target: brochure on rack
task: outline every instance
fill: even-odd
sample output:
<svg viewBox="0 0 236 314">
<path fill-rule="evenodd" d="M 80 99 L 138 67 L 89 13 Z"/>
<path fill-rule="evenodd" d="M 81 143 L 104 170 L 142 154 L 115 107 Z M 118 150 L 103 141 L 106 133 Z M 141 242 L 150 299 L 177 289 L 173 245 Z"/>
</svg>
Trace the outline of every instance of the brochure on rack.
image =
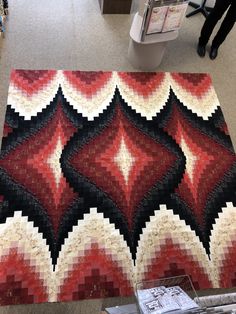
<svg viewBox="0 0 236 314">
<path fill-rule="evenodd" d="M 182 3 L 184 4 L 177 5 L 173 5 L 168 7 L 168 9 L 163 26 L 162 32 L 166 32 L 176 30 L 180 28 L 188 5 L 187 3 Z"/>
<path fill-rule="evenodd" d="M 172 31 L 180 28 L 186 12 L 188 4 L 188 0 L 149 0 L 145 5 L 141 30 L 141 41 L 144 41 L 146 35 L 150 35 L 155 33 L 159 33 Z"/>
<path fill-rule="evenodd" d="M 178 286 L 171 287 L 167 288 L 161 285 L 160 287 L 148 289 L 138 290 L 138 302 L 143 314 L 158 314 L 171 313 L 173 310 L 173 313 L 183 313 L 188 310 L 198 308 L 198 305 Z"/>
<path fill-rule="evenodd" d="M 168 9 L 168 6 L 165 6 L 161 7 L 154 7 L 152 10 L 147 30 L 147 34 L 157 33 L 158 32 L 162 32 L 163 27 L 167 13 Z"/>
</svg>

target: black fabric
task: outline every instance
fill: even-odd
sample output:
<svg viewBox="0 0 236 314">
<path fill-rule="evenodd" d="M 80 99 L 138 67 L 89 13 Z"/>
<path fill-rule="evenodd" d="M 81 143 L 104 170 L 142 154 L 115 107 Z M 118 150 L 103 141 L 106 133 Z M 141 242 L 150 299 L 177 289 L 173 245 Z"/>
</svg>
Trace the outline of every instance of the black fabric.
<svg viewBox="0 0 236 314">
<path fill-rule="evenodd" d="M 4 9 L 8 9 L 8 0 L 3 0 L 3 5 Z"/>
<path fill-rule="evenodd" d="M 0 0 L 0 16 L 3 16 L 8 15 L 8 0 Z"/>
<path fill-rule="evenodd" d="M 219 20 L 221 19 L 223 15 L 227 10 L 228 8 L 228 11 L 220 27 L 220 28 L 212 42 L 212 46 L 218 48 L 223 42 L 232 28 L 233 28 L 236 18 L 236 1 L 234 0 L 216 0 L 216 3 L 213 9 L 207 18 L 202 28 L 201 33 L 199 40 L 199 44 L 203 46 L 207 44 L 214 28 Z"/>
</svg>

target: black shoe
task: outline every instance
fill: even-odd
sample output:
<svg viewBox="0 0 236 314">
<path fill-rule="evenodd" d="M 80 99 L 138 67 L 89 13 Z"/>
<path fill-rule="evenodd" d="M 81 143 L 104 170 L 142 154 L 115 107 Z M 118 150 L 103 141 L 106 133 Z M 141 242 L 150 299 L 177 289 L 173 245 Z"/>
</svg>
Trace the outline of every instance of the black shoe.
<svg viewBox="0 0 236 314">
<path fill-rule="evenodd" d="M 209 55 L 211 60 L 213 60 L 217 57 L 218 53 L 218 48 L 216 47 L 211 47 L 210 54 Z"/>
<path fill-rule="evenodd" d="M 197 52 L 200 57 L 204 57 L 206 53 L 206 46 L 198 44 L 197 48 Z"/>
</svg>

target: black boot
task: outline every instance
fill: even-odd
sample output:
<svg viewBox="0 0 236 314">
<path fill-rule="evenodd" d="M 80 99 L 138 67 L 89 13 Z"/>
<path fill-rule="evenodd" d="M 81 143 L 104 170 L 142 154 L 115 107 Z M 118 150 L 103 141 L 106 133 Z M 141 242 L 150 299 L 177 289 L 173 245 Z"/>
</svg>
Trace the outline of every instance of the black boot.
<svg viewBox="0 0 236 314">
<path fill-rule="evenodd" d="M 198 43 L 197 50 L 197 52 L 200 57 L 204 57 L 206 53 L 206 46 L 204 45 L 202 45 Z"/>
<path fill-rule="evenodd" d="M 210 52 L 210 54 L 209 55 L 211 60 L 213 60 L 217 57 L 218 53 L 218 47 L 213 47 L 212 45 Z"/>
</svg>

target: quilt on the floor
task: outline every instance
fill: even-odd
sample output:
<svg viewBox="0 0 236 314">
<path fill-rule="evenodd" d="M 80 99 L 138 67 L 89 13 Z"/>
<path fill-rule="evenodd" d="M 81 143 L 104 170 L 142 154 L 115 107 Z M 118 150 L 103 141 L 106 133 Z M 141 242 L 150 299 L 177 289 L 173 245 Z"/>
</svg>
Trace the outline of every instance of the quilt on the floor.
<svg viewBox="0 0 236 314">
<path fill-rule="evenodd" d="M 236 286 L 236 213 L 235 202 L 236 158 L 217 97 L 208 74 L 149 73 L 57 71 L 36 71 L 14 70 L 11 77 L 0 160 L 0 304 L 14 304 L 61 301 L 131 295 L 136 282 L 162 277 L 189 274 L 196 289 Z"/>
</svg>

